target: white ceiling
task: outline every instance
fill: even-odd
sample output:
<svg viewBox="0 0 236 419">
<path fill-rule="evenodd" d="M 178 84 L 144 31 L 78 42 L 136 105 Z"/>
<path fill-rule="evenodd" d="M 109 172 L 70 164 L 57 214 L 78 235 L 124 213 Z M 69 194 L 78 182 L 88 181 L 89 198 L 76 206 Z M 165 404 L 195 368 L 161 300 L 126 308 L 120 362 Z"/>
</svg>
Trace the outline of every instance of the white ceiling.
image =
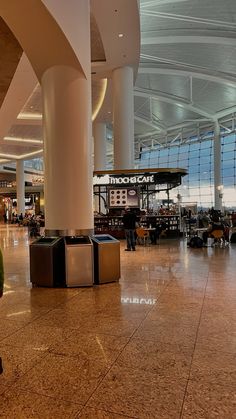
<svg viewBox="0 0 236 419">
<path fill-rule="evenodd" d="M 173 140 L 179 133 L 192 132 L 202 126 L 213 126 L 216 120 L 224 121 L 225 116 L 234 115 L 236 111 L 236 0 L 140 0 L 141 40 L 141 49 L 139 69 L 134 90 L 135 120 L 135 135 L 136 143 L 145 138 L 162 143 Z M 104 56 L 108 59 L 92 63 L 93 80 L 109 75 L 118 55 L 125 61 L 130 50 L 129 59 L 135 61 L 135 54 L 132 55 L 132 28 L 127 18 L 127 0 L 109 0 L 108 4 L 111 9 L 116 4 L 121 6 L 126 20 L 121 19 L 124 25 L 122 31 L 129 27 L 123 46 L 112 48 L 110 36 L 103 37 L 103 33 L 112 31 L 112 22 L 101 11 L 101 1 L 105 4 L 105 0 L 91 0 L 101 36 L 97 44 L 98 52 L 96 56 L 96 41 L 94 45 L 94 57 Z M 9 155 L 21 156 L 29 152 L 35 152 L 42 149 L 42 143 L 32 143 L 20 142 L 20 139 L 43 141 L 40 118 L 29 118 L 23 120 L 15 119 L 5 137 L 16 137 L 19 141 L 0 140 L 0 156 Z M 41 96 L 40 87 L 36 87 L 21 111 L 28 114 L 41 113 Z M 99 115 L 99 121 L 104 120 L 111 127 L 112 122 L 111 107 L 111 90 L 109 86 L 103 107 Z M 93 93 L 96 97 L 96 86 Z"/>
<path fill-rule="evenodd" d="M 141 29 L 141 51 L 139 71 L 134 91 L 135 99 L 135 114 L 137 118 L 135 125 L 136 140 L 146 136 L 156 138 L 161 142 L 166 141 L 166 133 L 172 133 L 172 137 L 181 129 L 191 126 L 191 120 L 196 130 L 197 123 L 212 124 L 216 120 L 236 111 L 236 0 L 140 0 Z"/>
</svg>

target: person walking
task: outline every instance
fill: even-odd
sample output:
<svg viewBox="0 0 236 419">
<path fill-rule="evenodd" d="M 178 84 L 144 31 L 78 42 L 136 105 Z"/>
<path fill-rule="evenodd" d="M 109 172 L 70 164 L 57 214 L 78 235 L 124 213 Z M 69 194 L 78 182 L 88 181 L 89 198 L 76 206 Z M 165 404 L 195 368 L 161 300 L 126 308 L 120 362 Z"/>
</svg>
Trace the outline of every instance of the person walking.
<svg viewBox="0 0 236 419">
<path fill-rule="evenodd" d="M 3 295 L 4 278 L 3 259 L 1 250 L 0 249 L 0 299 Z M 3 372 L 2 359 L 0 356 L 0 374 L 4 373 Z"/>
<path fill-rule="evenodd" d="M 135 213 L 130 210 L 130 207 L 126 206 L 128 207 L 125 207 L 125 213 L 122 220 L 123 222 L 125 233 L 127 244 L 127 249 L 126 247 L 125 251 L 131 251 L 131 248 L 134 252 L 136 250 L 135 247 L 136 240 L 135 239 L 135 232 L 136 222 L 137 218 Z"/>
</svg>

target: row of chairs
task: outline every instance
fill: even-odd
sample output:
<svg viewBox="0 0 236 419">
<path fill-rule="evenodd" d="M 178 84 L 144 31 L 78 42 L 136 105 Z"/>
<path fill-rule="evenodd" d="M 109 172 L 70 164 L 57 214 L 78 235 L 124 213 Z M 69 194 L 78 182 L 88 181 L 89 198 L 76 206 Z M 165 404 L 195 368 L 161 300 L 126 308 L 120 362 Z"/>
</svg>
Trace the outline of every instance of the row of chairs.
<svg viewBox="0 0 236 419">
<path fill-rule="evenodd" d="M 211 234 L 211 235 L 214 240 L 213 245 L 217 245 L 224 246 L 228 244 L 227 240 L 225 239 L 224 232 L 223 230 L 214 230 Z"/>
<path fill-rule="evenodd" d="M 136 230 L 138 244 L 141 244 L 146 245 L 148 242 L 150 235 L 149 237 L 149 232 L 142 227 L 138 227 Z M 163 230 L 160 235 L 160 237 L 166 237 L 166 230 Z"/>
<path fill-rule="evenodd" d="M 137 239 L 138 244 L 141 244 L 146 245 L 149 238 L 149 233 L 144 229 L 145 228 L 139 227 L 136 229 Z"/>
</svg>

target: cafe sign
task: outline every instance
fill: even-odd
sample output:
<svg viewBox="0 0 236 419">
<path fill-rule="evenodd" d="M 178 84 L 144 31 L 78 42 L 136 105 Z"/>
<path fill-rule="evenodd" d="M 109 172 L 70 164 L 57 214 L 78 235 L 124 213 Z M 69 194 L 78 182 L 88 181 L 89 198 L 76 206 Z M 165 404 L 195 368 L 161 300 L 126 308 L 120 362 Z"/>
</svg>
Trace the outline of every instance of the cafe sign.
<svg viewBox="0 0 236 419">
<path fill-rule="evenodd" d="M 155 184 L 155 181 L 154 174 L 142 174 L 136 175 L 130 174 L 132 175 L 117 176 L 113 175 L 113 176 L 109 175 L 99 176 L 94 176 L 93 180 L 93 184 L 96 185 L 123 185 L 146 184 Z"/>
</svg>

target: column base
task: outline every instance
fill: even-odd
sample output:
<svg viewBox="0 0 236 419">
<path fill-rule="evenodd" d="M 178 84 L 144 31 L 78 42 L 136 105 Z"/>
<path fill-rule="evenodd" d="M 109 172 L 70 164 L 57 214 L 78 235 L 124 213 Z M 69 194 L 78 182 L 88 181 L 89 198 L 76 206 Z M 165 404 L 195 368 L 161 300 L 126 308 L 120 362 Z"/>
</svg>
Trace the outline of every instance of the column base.
<svg viewBox="0 0 236 419">
<path fill-rule="evenodd" d="M 67 229 L 63 230 L 57 229 L 45 229 L 45 236 L 48 237 L 56 237 L 75 236 L 92 236 L 94 233 L 94 229 Z"/>
</svg>

